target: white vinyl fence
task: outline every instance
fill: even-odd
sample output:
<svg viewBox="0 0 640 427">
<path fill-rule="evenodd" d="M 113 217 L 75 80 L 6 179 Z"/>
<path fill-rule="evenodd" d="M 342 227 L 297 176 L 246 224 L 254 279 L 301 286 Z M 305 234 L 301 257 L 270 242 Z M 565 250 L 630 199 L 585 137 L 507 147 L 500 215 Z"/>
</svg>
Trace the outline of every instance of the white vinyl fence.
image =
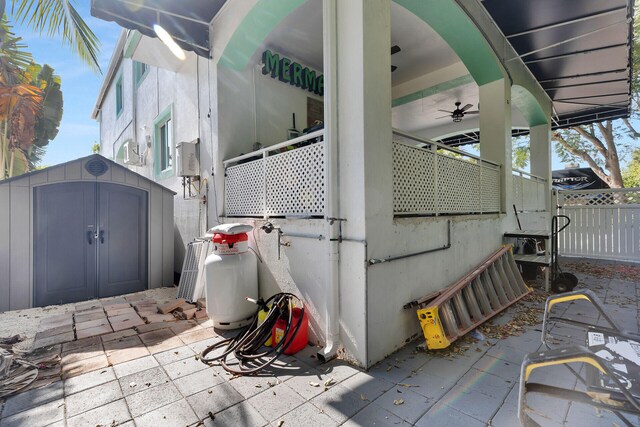
<svg viewBox="0 0 640 427">
<path fill-rule="evenodd" d="M 562 255 L 621 260 L 640 261 L 640 188 L 628 189 L 579 190 L 575 191 L 561 190 L 557 192 L 558 214 L 565 215 L 571 219 L 571 223 L 559 236 L 559 251 Z"/>
</svg>

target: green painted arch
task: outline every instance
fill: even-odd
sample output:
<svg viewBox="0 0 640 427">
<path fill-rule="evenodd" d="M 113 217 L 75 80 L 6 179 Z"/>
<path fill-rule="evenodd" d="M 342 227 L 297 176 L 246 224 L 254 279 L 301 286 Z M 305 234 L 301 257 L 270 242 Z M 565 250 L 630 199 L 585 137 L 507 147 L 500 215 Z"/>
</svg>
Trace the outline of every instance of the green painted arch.
<svg viewBox="0 0 640 427">
<path fill-rule="evenodd" d="M 480 86 L 498 80 L 504 77 L 499 61 L 483 35 L 463 10 L 452 0 L 393 0 L 399 5 L 403 7 L 421 19 L 437 32 L 454 51 L 464 64 L 475 81 Z"/>
<path fill-rule="evenodd" d="M 500 64 L 484 37 L 471 20 L 453 0 L 393 0 L 398 4 L 417 16 L 434 29 L 449 45 L 463 62 L 478 85 L 482 85 L 504 77 Z M 272 30 L 290 13 L 307 1 L 305 0 L 258 0 L 256 4 L 243 19 L 228 42 L 218 63 L 222 65 L 239 71 L 244 70 L 257 49 Z"/>
<path fill-rule="evenodd" d="M 511 95 L 512 103 L 522 114 L 527 121 L 530 127 L 549 123 L 549 120 L 540 104 L 534 95 L 521 85 L 513 85 L 511 89 Z"/>
<path fill-rule="evenodd" d="M 294 10 L 307 1 L 305 0 L 258 0 L 257 4 L 248 13 L 237 28 L 227 44 L 218 63 L 222 65 L 238 71 L 244 70 L 255 52 L 272 30 L 287 16 Z"/>
</svg>

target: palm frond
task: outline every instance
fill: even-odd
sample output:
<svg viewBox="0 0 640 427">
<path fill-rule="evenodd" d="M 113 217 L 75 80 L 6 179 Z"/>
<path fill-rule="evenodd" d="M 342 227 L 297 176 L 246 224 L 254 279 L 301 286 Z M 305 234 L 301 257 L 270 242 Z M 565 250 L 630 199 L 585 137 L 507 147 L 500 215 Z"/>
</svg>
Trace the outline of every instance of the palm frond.
<svg viewBox="0 0 640 427">
<path fill-rule="evenodd" d="M 101 72 L 98 60 L 100 42 L 85 22 L 69 0 L 12 0 L 12 12 L 16 21 L 27 25 L 34 30 L 49 37 L 61 36 L 63 41 L 71 48 L 72 52 L 78 55 L 82 61 L 95 71 Z"/>
<path fill-rule="evenodd" d="M 31 53 L 24 50 L 28 47 L 23 43 L 21 43 L 22 38 L 16 36 L 12 31 L 12 27 L 4 17 L 0 21 L 0 83 L 6 85 L 21 84 L 24 80 L 24 72 L 33 61 Z"/>
</svg>

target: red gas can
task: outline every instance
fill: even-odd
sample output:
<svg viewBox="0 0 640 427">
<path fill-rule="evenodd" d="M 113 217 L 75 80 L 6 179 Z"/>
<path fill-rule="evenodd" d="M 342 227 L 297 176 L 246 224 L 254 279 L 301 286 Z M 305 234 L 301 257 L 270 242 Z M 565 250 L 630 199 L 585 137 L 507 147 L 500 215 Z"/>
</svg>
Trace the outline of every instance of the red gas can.
<svg viewBox="0 0 640 427">
<path fill-rule="evenodd" d="M 299 308 L 295 307 L 292 313 L 292 324 L 286 338 L 287 342 L 293 340 L 285 350 L 283 354 L 292 355 L 305 348 L 308 342 L 308 317 L 306 312 Z M 280 342 L 282 339 L 286 330 L 287 319 L 280 318 L 276 322 L 272 331 L 272 341 L 274 345 Z M 301 317 L 303 321 L 294 337 L 293 334 Z"/>
</svg>

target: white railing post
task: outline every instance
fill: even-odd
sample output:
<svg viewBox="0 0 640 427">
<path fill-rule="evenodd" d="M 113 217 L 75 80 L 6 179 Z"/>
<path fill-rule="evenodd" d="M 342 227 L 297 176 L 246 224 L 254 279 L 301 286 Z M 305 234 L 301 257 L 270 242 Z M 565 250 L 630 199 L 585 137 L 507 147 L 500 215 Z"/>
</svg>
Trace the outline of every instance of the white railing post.
<svg viewBox="0 0 640 427">
<path fill-rule="evenodd" d="M 439 172 L 438 151 L 437 153 L 438 147 L 436 144 L 431 144 L 430 148 L 433 154 L 434 170 L 433 188 L 434 200 L 434 212 L 437 217 L 441 209 L 439 193 L 440 193 L 439 176 Z"/>
<path fill-rule="evenodd" d="M 262 182 L 263 188 L 263 218 L 266 219 L 268 218 L 267 203 L 267 163 L 268 151 L 264 151 L 262 154 L 263 168 Z"/>
<path fill-rule="evenodd" d="M 479 169 L 478 173 L 479 177 L 479 189 L 478 193 L 479 201 L 479 211 L 481 215 L 484 211 L 483 210 L 483 169 L 484 167 L 481 158 L 478 162 Z"/>
</svg>

